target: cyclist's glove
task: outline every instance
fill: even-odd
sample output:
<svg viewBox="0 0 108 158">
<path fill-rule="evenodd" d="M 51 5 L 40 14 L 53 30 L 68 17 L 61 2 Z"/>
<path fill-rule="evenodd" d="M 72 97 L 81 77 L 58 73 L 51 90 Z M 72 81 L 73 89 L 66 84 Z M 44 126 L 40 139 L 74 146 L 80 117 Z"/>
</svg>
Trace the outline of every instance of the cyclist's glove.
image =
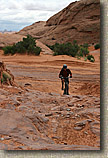
<svg viewBox="0 0 108 158">
<path fill-rule="evenodd" d="M 69 77 L 72 78 L 72 76 Z"/>
</svg>

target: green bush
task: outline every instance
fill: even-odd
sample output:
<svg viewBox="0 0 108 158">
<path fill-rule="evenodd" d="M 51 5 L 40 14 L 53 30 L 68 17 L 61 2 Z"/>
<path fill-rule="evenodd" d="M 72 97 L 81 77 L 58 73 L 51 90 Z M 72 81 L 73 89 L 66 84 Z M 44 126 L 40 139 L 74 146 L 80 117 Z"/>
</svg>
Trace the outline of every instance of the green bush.
<svg viewBox="0 0 108 158">
<path fill-rule="evenodd" d="M 92 55 L 88 55 L 87 58 L 90 62 L 94 62 L 95 60 L 94 56 Z"/>
<path fill-rule="evenodd" d="M 77 54 L 78 57 L 83 57 L 83 52 L 80 50 L 82 49 L 80 49 Z"/>
<path fill-rule="evenodd" d="M 27 34 L 27 38 L 23 38 L 23 45 L 22 43 L 23 47 L 25 47 L 26 50 L 28 50 L 29 46 L 36 47 L 36 43 L 34 38 L 32 36 L 28 35 Z"/>
<path fill-rule="evenodd" d="M 89 55 L 88 47 L 90 46 L 86 43 L 82 45 L 78 46 L 80 45 L 78 45 L 76 40 L 74 40 L 73 43 L 68 42 L 66 43 L 61 44 L 57 43 L 54 43 L 56 44 L 49 46 L 51 45 L 47 45 L 50 49 L 54 51 L 54 55 L 53 53 L 54 56 L 59 55 L 68 55 L 73 57 L 77 57 L 77 59 L 81 59 L 81 57 L 85 57 L 84 60 L 87 61 L 87 59 L 91 61 L 92 62 L 96 61 L 95 60 L 93 56 Z"/>
<path fill-rule="evenodd" d="M 54 51 L 53 56 L 61 55 L 56 52 L 55 53 Z"/>
<path fill-rule="evenodd" d="M 84 61 L 87 61 L 87 57 L 86 58 L 85 56 Z"/>
<path fill-rule="evenodd" d="M 40 47 L 36 47 L 35 49 L 34 47 L 33 54 L 37 56 L 40 55 L 41 49 Z"/>
<path fill-rule="evenodd" d="M 41 48 L 36 46 L 35 40 L 32 36 L 28 35 L 27 34 L 27 38 L 23 38 L 23 41 L 18 42 L 12 46 L 7 46 L 3 48 L 5 56 L 6 55 L 10 55 L 8 54 L 14 55 L 16 53 L 23 54 L 27 53 L 29 55 L 30 54 L 39 55 L 41 51 Z"/>
<path fill-rule="evenodd" d="M 16 50 L 15 53 L 24 54 L 26 53 L 26 49 L 23 45 L 23 41 L 19 41 L 21 42 L 16 43 L 15 48 L 16 46 Z"/>
<path fill-rule="evenodd" d="M 82 57 L 88 55 L 89 53 L 88 49 L 83 47 L 80 48 L 80 52 L 79 55 L 80 53 Z"/>
<path fill-rule="evenodd" d="M 99 49 L 100 48 L 100 44 L 96 44 L 94 47 L 95 49 Z"/>
<path fill-rule="evenodd" d="M 79 50 L 79 47 L 77 43 L 75 42 L 77 41 L 73 41 L 73 46 L 72 43 L 69 42 L 64 44 L 63 42 L 63 44 L 55 43 L 55 44 L 51 46 L 47 45 L 50 49 L 54 51 L 54 54 L 52 55 L 68 55 L 74 57 L 75 57 Z"/>
<path fill-rule="evenodd" d="M 84 43 L 82 46 L 87 49 L 88 49 L 89 46 L 88 43 Z"/>
<path fill-rule="evenodd" d="M 4 54 L 5 55 L 10 55 L 8 54 L 14 55 L 15 50 L 15 46 L 7 46 L 3 48 Z"/>
</svg>

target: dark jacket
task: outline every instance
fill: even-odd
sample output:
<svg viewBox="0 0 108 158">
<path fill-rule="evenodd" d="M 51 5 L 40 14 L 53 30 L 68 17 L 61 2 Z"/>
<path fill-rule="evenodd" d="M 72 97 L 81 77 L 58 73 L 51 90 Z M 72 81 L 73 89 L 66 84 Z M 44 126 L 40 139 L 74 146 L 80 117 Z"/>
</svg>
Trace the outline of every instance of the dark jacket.
<svg viewBox="0 0 108 158">
<path fill-rule="evenodd" d="M 66 71 L 62 68 L 59 74 L 59 78 L 64 77 L 68 77 L 70 73 L 70 77 L 72 78 L 72 74 L 70 70 L 71 69 L 66 69 Z"/>
</svg>

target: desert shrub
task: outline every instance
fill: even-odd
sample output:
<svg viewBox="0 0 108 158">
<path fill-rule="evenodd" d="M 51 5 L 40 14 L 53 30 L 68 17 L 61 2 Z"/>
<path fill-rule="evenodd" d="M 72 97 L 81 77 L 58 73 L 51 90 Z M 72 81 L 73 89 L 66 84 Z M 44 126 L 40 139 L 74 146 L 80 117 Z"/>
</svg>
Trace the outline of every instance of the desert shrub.
<svg viewBox="0 0 108 158">
<path fill-rule="evenodd" d="M 86 58 L 85 56 L 84 61 L 87 61 L 87 57 Z"/>
<path fill-rule="evenodd" d="M 16 48 L 15 44 L 14 44 L 11 49 L 11 55 L 14 55 L 16 51 Z"/>
<path fill-rule="evenodd" d="M 89 54 L 89 52 L 87 48 L 83 47 L 81 47 L 80 50 L 79 54 L 81 54 L 81 56 L 85 56 Z"/>
<path fill-rule="evenodd" d="M 23 41 L 18 42 L 12 46 L 7 46 L 3 48 L 5 56 L 6 55 L 10 54 L 13 55 L 16 53 L 23 54 L 27 53 L 28 54 L 39 55 L 41 51 L 41 48 L 36 46 L 36 44 L 35 40 L 32 36 L 28 35 L 27 34 L 27 38 L 23 38 Z"/>
<path fill-rule="evenodd" d="M 88 48 L 88 44 L 87 43 L 83 45 L 80 45 L 79 48 L 80 48 L 77 54 L 77 56 L 82 57 L 86 57 L 89 53 Z"/>
<path fill-rule="evenodd" d="M 3 48 L 4 54 L 6 55 L 10 54 L 12 46 L 7 46 Z"/>
<path fill-rule="evenodd" d="M 77 44 L 77 40 L 73 40 L 73 45 L 76 45 Z"/>
<path fill-rule="evenodd" d="M 87 58 L 89 61 L 94 62 L 95 60 L 94 56 L 92 55 L 88 55 Z"/>
<path fill-rule="evenodd" d="M 99 49 L 100 48 L 100 44 L 96 44 L 94 47 L 95 49 Z"/>
<path fill-rule="evenodd" d="M 77 57 L 83 57 L 83 52 L 81 51 L 81 47 L 78 53 L 77 52 Z"/>
<path fill-rule="evenodd" d="M 56 52 L 55 53 L 54 51 L 53 56 L 61 55 Z"/>
<path fill-rule="evenodd" d="M 89 45 L 86 43 L 82 45 L 78 46 L 80 45 L 78 45 L 76 40 L 74 40 L 73 43 L 68 42 L 66 43 L 61 44 L 57 43 L 54 43 L 56 44 L 49 46 L 51 45 L 47 45 L 50 49 L 54 51 L 53 55 L 55 56 L 58 55 L 68 55 L 73 57 L 77 57 L 77 59 L 81 59 L 81 57 L 85 57 L 84 60 L 86 61 L 87 59 L 91 61 L 92 62 L 93 62 L 95 61 L 94 56 L 92 60 L 92 56 L 89 55 L 89 53 L 88 49 Z"/>
<path fill-rule="evenodd" d="M 52 55 L 68 55 L 74 57 L 75 57 L 78 52 L 79 48 L 79 47 L 76 41 L 73 41 L 73 44 L 69 42 L 68 43 L 58 44 L 60 43 L 55 43 L 55 44 L 51 46 L 47 45 L 50 49 L 54 51 L 54 54 Z"/>
<path fill-rule="evenodd" d="M 78 45 L 76 40 L 74 40 L 73 43 L 72 51 L 74 52 L 72 52 L 74 56 L 73 57 L 77 55 L 79 51 L 80 47 Z M 72 55 L 71 54 L 71 56 L 72 56 Z"/>
<path fill-rule="evenodd" d="M 82 46 L 87 49 L 88 49 L 89 45 L 88 43 L 84 43 Z"/>
<path fill-rule="evenodd" d="M 16 50 L 15 53 L 24 54 L 26 53 L 26 49 L 23 45 L 23 41 L 19 41 L 21 42 L 16 43 L 15 48 L 16 46 Z"/>
<path fill-rule="evenodd" d="M 23 38 L 23 44 L 22 42 L 23 48 L 24 46 L 27 51 L 29 47 L 29 46 L 36 47 L 36 43 L 34 38 L 32 36 L 28 35 L 27 34 L 27 38 Z"/>
<path fill-rule="evenodd" d="M 3 48 L 4 54 L 5 55 L 9 55 L 9 54 L 13 55 L 15 51 L 13 50 L 15 50 L 15 46 L 7 46 Z"/>
<path fill-rule="evenodd" d="M 34 47 L 33 54 L 37 56 L 40 55 L 41 49 L 40 47 L 36 47 L 35 49 Z"/>
</svg>

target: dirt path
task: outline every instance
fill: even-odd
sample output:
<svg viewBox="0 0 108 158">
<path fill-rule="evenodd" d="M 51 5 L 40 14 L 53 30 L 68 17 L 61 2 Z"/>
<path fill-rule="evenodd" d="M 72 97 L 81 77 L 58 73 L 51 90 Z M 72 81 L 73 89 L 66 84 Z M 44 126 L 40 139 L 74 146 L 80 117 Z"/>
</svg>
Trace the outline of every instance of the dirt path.
<svg viewBox="0 0 108 158">
<path fill-rule="evenodd" d="M 33 86 L 30 88 L 44 92 L 55 92 L 61 94 L 62 94 L 61 87 L 61 82 L 59 78 L 58 77 L 60 70 L 61 69 L 63 64 L 66 63 L 72 72 L 73 73 L 73 77 L 70 81 L 70 94 L 83 94 L 83 88 L 81 91 L 79 90 L 82 86 L 87 85 L 91 86 L 90 85 L 94 86 L 98 85 L 98 89 L 99 88 L 100 80 L 100 68 L 99 54 L 98 56 L 95 63 L 85 62 L 83 60 L 78 60 L 74 58 L 66 56 L 56 56 L 46 55 L 42 55 L 38 57 L 30 56 L 10 56 L 8 57 L 0 56 L 7 66 L 11 71 L 13 73 L 18 84 L 24 86 L 25 83 L 29 83 Z M 86 93 L 86 88 L 89 92 L 89 88 L 87 86 L 84 90 L 84 93 Z M 99 94 L 99 92 L 95 92 L 94 90 L 93 94 L 95 95 Z M 89 93 L 92 94 L 91 90 Z"/>
</svg>

